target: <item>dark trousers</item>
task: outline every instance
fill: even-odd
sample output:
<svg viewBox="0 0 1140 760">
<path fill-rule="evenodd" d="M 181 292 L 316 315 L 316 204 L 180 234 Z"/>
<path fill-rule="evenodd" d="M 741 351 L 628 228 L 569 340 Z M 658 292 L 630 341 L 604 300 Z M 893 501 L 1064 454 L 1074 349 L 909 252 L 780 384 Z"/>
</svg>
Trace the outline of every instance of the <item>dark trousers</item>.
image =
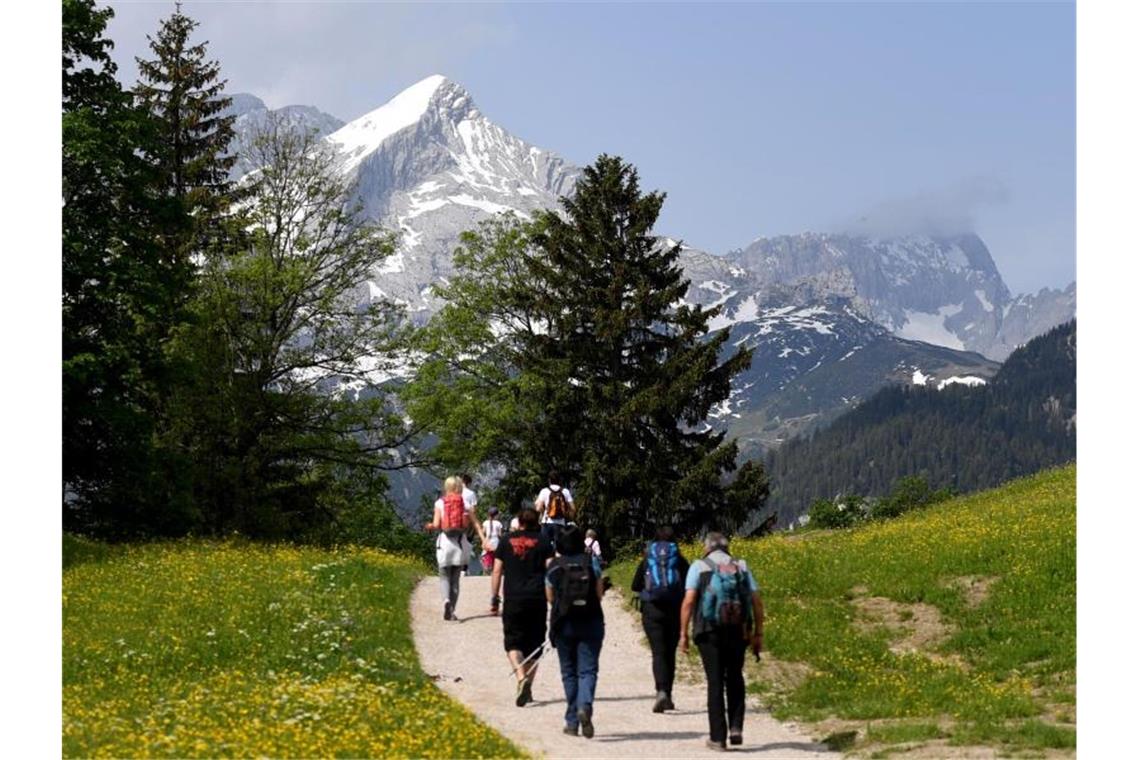
<svg viewBox="0 0 1140 760">
<path fill-rule="evenodd" d="M 745 708 L 745 687 L 743 675 L 744 658 L 747 644 L 739 627 L 704 632 L 694 638 L 699 651 L 707 678 L 707 708 L 709 721 L 710 739 L 715 742 L 725 742 L 729 731 L 734 733 L 742 732 Z M 727 725 L 726 720 L 726 695 L 727 699 Z"/>
<path fill-rule="evenodd" d="M 641 607 L 643 627 L 649 642 L 652 654 L 652 668 L 656 691 L 671 694 L 674 682 L 676 667 L 676 652 L 680 636 L 680 605 L 676 603 L 643 601 Z"/>
</svg>

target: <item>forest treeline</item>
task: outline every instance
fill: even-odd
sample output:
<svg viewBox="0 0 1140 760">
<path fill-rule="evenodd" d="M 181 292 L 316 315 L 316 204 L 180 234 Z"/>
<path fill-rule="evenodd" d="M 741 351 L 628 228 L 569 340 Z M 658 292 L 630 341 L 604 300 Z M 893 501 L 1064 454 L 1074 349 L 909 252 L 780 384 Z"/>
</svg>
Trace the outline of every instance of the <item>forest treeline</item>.
<svg viewBox="0 0 1140 760">
<path fill-rule="evenodd" d="M 967 493 L 1076 459 L 1076 321 L 1058 326 L 1013 352 L 989 384 L 977 387 L 950 385 L 941 390 L 926 386 L 890 385 L 812 436 L 791 440 L 765 459 L 772 483 L 769 510 L 777 511 L 782 524 L 791 524 L 816 501 L 887 496 L 905 478 L 921 478 L 932 488 Z"/>
<path fill-rule="evenodd" d="M 359 287 L 395 249 L 396 237 L 363 217 L 350 180 L 321 141 L 271 118 L 240 151 L 255 171 L 234 183 L 233 119 L 221 67 L 194 38 L 196 23 L 178 7 L 153 35 L 133 87 L 119 83 L 105 28 L 113 12 L 88 0 L 63 0 L 63 517 L 66 530 L 111 539 L 238 533 L 253 537 L 360 542 L 422 548 L 424 538 L 408 532 L 395 516 L 385 472 L 409 466 L 490 474 L 481 504 L 498 503 L 510 511 L 535 494 L 547 470 L 558 469 L 573 486 L 581 517 L 617 544 L 646 535 L 656 522 L 671 522 L 686 536 L 711 526 L 731 531 L 765 503 L 768 481 L 759 462 L 737 463 L 737 445 L 703 423 L 710 408 L 727 398 L 732 378 L 752 362 L 746 348 L 719 359 L 727 331 L 705 337 L 713 311 L 679 304 L 687 288 L 678 260 L 680 245 L 662 246 L 652 231 L 666 196 L 641 190 L 636 169 L 615 156 L 599 156 L 558 211 L 541 212 L 526 221 L 504 216 L 464 235 L 452 284 L 436 289 L 446 306 L 424 327 L 414 330 L 395 303 L 361 296 Z M 399 384 L 384 380 L 409 369 L 415 370 Z"/>
</svg>

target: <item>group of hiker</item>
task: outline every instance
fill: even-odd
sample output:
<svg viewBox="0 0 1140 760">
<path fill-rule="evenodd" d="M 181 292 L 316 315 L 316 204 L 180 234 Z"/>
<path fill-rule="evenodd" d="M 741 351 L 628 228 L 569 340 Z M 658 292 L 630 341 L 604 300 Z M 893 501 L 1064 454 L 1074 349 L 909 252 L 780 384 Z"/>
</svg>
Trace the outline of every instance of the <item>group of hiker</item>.
<svg viewBox="0 0 1140 760">
<path fill-rule="evenodd" d="M 610 584 L 603 572 L 602 552 L 596 532 L 575 525 L 573 497 L 554 470 L 533 504 L 518 511 L 505 530 L 495 507 L 480 524 L 476 512 L 477 500 L 468 475 L 448 477 L 427 529 L 438 531 L 436 542 L 444 620 L 456 620 L 460 579 L 473 551 L 469 531 L 477 535 L 482 546 L 481 567 L 491 571 L 490 614 L 501 616 L 504 648 L 516 680 L 515 703 L 520 708 L 533 701 L 533 685 L 542 655 L 550 648 L 557 652 L 566 702 L 564 733 L 593 738 L 593 707 L 605 628 L 602 600 Z M 759 588 L 744 560 L 730 556 L 725 535 L 710 532 L 703 541 L 704 555 L 690 564 L 683 555 L 670 526 L 660 526 L 646 546 L 632 582 L 652 656 L 652 671 L 656 693 L 651 709 L 655 714 L 675 710 L 673 695 L 677 650 L 687 654 L 692 640 L 700 655 L 707 680 L 708 748 L 719 751 L 741 743 L 745 708 L 744 659 L 749 648 L 758 659 L 762 647 L 763 611 Z"/>
</svg>

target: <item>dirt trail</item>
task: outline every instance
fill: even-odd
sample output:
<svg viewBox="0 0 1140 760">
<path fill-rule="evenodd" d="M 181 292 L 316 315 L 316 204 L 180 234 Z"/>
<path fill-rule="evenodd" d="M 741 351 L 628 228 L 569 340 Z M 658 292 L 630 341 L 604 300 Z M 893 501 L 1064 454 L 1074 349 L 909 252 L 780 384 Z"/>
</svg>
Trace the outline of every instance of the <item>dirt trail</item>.
<svg viewBox="0 0 1140 760">
<path fill-rule="evenodd" d="M 444 622 L 437 578 L 427 578 L 417 587 L 411 604 L 415 643 L 425 672 L 437 677 L 441 688 L 472 710 L 478 717 L 528 751 L 551 758 L 626 757 L 690 757 L 717 754 L 704 748 L 708 730 L 704 686 L 677 682 L 673 697 L 678 710 L 661 715 L 650 712 L 654 694 L 649 652 L 638 620 L 623 607 L 619 596 L 610 592 L 604 603 L 606 626 L 594 712 L 595 737 L 591 740 L 562 734 L 565 704 L 555 651 L 543 655 L 534 689 L 535 702 L 521 709 L 514 706 L 514 679 L 502 648 L 501 619 L 486 614 L 490 591 L 489 577 L 463 577 L 458 612 L 460 622 Z M 744 727 L 744 744 L 729 750 L 775 758 L 799 758 L 827 751 L 797 730 L 794 724 L 782 724 L 750 704 Z"/>
</svg>

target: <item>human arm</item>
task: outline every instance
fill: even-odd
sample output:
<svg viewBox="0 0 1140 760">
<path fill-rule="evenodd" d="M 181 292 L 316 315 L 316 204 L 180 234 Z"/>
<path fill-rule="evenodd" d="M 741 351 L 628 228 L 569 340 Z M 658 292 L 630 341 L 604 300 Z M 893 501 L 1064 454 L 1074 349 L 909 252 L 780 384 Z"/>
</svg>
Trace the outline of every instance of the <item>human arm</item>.
<svg viewBox="0 0 1140 760">
<path fill-rule="evenodd" d="M 634 573 L 631 585 L 631 591 L 637 593 L 641 592 L 644 589 L 645 581 L 646 561 L 644 557 L 637 567 Z"/>
<path fill-rule="evenodd" d="M 424 527 L 425 531 L 439 530 L 442 524 L 442 511 L 440 505 L 437 503 L 433 509 L 433 517 L 430 522 L 426 523 Z"/>
<path fill-rule="evenodd" d="M 753 618 L 754 622 L 751 641 L 751 645 L 754 656 L 758 659 L 760 653 L 763 649 L 763 633 L 764 613 L 762 601 L 759 589 L 753 591 L 752 596 Z"/>
<path fill-rule="evenodd" d="M 683 654 L 687 654 L 689 649 L 689 624 L 692 618 L 693 612 L 696 602 L 698 593 L 696 589 L 687 589 L 682 602 L 680 617 L 681 628 L 680 632 L 679 649 Z"/>
<path fill-rule="evenodd" d="M 469 521 L 472 525 L 482 545 L 486 547 L 487 539 L 482 524 L 478 517 L 475 507 L 472 507 L 467 513 Z"/>
</svg>

